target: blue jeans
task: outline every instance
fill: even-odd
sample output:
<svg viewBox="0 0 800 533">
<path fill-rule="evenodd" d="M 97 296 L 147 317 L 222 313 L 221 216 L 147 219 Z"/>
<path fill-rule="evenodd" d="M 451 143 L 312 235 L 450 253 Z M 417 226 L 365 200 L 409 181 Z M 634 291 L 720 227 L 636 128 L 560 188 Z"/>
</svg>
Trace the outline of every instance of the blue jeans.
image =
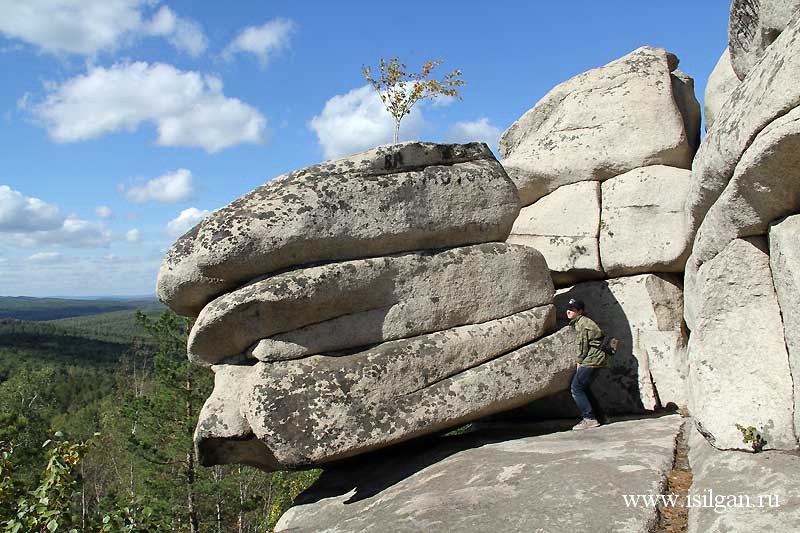
<svg viewBox="0 0 800 533">
<path fill-rule="evenodd" d="M 597 418 L 593 410 L 592 404 L 589 397 L 591 393 L 589 389 L 591 383 L 596 376 L 597 368 L 585 367 L 578 367 L 572 379 L 570 388 L 572 396 L 581 413 L 582 418 L 596 420 Z"/>
</svg>

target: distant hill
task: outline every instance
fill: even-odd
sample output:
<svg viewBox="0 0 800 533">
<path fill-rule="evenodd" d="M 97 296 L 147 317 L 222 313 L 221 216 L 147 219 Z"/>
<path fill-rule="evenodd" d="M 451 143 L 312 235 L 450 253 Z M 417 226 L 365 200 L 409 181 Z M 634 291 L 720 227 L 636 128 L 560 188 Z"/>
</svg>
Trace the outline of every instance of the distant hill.
<svg viewBox="0 0 800 533">
<path fill-rule="evenodd" d="M 53 298 L 14 297 L 0 296 L 0 319 L 11 319 L 35 321 L 42 321 L 94 315 L 120 311 L 131 311 L 140 310 L 144 311 L 165 310 L 164 306 L 154 298 L 134 299 L 127 300 L 119 299 L 80 300 Z"/>
</svg>

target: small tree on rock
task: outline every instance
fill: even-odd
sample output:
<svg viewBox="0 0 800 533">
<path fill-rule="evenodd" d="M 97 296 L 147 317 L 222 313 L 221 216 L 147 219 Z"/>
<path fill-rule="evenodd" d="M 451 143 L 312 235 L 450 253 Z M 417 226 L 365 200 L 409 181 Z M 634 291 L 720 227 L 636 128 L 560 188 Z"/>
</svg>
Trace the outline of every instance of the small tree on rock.
<svg viewBox="0 0 800 533">
<path fill-rule="evenodd" d="M 416 102 L 423 99 L 434 99 L 441 96 L 462 98 L 456 87 L 464 86 L 466 82 L 460 78 L 462 74 L 461 70 L 455 70 L 445 75 L 442 80 L 428 79 L 431 73 L 437 66 L 443 64 L 442 60 L 427 61 L 419 73 L 407 73 L 407 65 L 399 62 L 399 58 L 395 57 L 387 61 L 380 59 L 380 76 L 376 80 L 372 75 L 371 67 L 362 65 L 362 72 L 378 93 L 384 106 L 393 118 L 395 122 L 394 143 L 398 143 L 400 123 L 403 118 L 410 113 L 411 109 Z"/>
</svg>

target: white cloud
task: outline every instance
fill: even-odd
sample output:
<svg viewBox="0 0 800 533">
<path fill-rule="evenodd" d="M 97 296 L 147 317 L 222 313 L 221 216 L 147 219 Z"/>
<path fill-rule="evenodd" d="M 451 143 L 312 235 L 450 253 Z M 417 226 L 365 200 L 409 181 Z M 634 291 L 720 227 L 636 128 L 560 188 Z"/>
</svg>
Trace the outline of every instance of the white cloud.
<svg viewBox="0 0 800 533">
<path fill-rule="evenodd" d="M 80 255 L 49 258 L 43 253 L 41 259 L 33 259 L 26 257 L 9 257 L 3 266 L 3 274 L 0 278 L 0 294 L 9 295 L 50 296 L 56 295 L 75 296 L 120 295 L 139 295 L 154 294 L 154 284 L 163 255 L 158 253 L 136 256 L 84 256 Z M 35 269 L 31 266 L 35 260 Z"/>
<path fill-rule="evenodd" d="M 40 263 L 50 263 L 55 262 L 61 260 L 62 256 L 59 252 L 40 252 L 32 255 L 27 259 L 30 261 Z"/>
<path fill-rule="evenodd" d="M 475 121 L 469 121 L 457 122 L 445 133 L 444 138 L 445 142 L 459 143 L 478 142 L 484 142 L 494 149 L 495 149 L 502 131 L 496 126 L 492 125 L 485 116 Z"/>
<path fill-rule="evenodd" d="M 9 38 L 18 39 L 38 47 L 44 52 L 55 54 L 69 53 L 92 56 L 100 52 L 112 52 L 123 46 L 131 44 L 141 37 L 150 36 L 164 36 L 180 50 L 195 55 L 202 53 L 207 47 L 206 39 L 197 23 L 178 17 L 166 6 L 161 7 L 150 20 L 145 20 L 149 12 L 158 3 L 148 0 L 0 0 L 0 32 Z"/>
<path fill-rule="evenodd" d="M 105 247 L 111 242 L 112 234 L 101 222 L 90 222 L 71 215 L 64 217 L 56 206 L 45 202 L 37 198 L 29 197 L 6 186 L 0 186 L 0 243 L 6 243 L 14 246 L 31 247 L 49 245 L 78 248 Z"/>
<path fill-rule="evenodd" d="M 142 237 L 140 231 L 137 229 L 132 229 L 126 232 L 126 240 L 131 243 L 137 243 L 142 241 Z"/>
<path fill-rule="evenodd" d="M 157 143 L 164 146 L 190 146 L 201 147 L 212 153 L 237 144 L 263 142 L 267 120 L 254 108 L 237 99 L 224 96 L 222 81 L 217 77 L 205 76 L 193 71 L 181 71 L 168 64 L 138 62 L 130 64 L 117 64 L 109 68 L 91 67 L 86 75 L 79 75 L 51 89 L 45 100 L 34 107 L 34 112 L 45 124 L 51 137 L 58 142 L 72 142 L 90 139 L 121 130 L 134 131 L 144 122 L 154 123 L 158 131 Z"/>
<path fill-rule="evenodd" d="M 167 37 L 170 43 L 179 50 L 195 57 L 201 55 L 208 48 L 208 41 L 199 24 L 193 21 L 180 18 L 167 6 L 162 6 L 149 23 L 148 28 L 149 34 Z"/>
<path fill-rule="evenodd" d="M 237 53 L 250 53 L 257 56 L 262 67 L 266 67 L 271 57 L 288 47 L 290 36 L 296 29 L 296 24 L 290 20 L 278 18 L 259 26 L 250 26 L 241 31 L 225 49 L 223 53 L 223 58 L 230 59 Z"/>
<path fill-rule="evenodd" d="M 113 216 L 113 212 L 111 208 L 104 205 L 102 205 L 95 208 L 95 214 L 102 219 L 108 219 Z"/>
<path fill-rule="evenodd" d="M 120 186 L 121 191 L 129 201 L 136 203 L 143 203 L 149 201 L 155 201 L 165 203 L 176 203 L 189 200 L 193 197 L 195 190 L 191 171 L 182 168 L 175 171 L 150 180 L 143 184 L 128 187 Z"/>
<path fill-rule="evenodd" d="M 0 188 L 0 233 L 21 232 L 44 230 L 51 230 L 60 227 L 64 219 L 56 206 L 47 203 L 37 198 L 25 196 L 21 193 L 3 184 Z"/>
<path fill-rule="evenodd" d="M 385 108 L 378 95 L 370 84 L 353 90 L 343 95 L 336 95 L 327 101 L 320 115 L 316 116 L 310 121 L 309 126 L 317 135 L 326 157 L 331 158 L 352 154 L 379 145 L 393 142 L 394 120 Z M 401 121 L 400 140 L 410 140 L 419 135 L 425 126 L 424 118 L 420 109 L 416 107 Z"/>
<path fill-rule="evenodd" d="M 198 223 L 211 212 L 207 210 L 202 210 L 192 207 L 181 211 L 180 215 L 169 222 L 166 227 L 166 232 L 174 237 L 179 237 L 188 231 Z"/>
</svg>

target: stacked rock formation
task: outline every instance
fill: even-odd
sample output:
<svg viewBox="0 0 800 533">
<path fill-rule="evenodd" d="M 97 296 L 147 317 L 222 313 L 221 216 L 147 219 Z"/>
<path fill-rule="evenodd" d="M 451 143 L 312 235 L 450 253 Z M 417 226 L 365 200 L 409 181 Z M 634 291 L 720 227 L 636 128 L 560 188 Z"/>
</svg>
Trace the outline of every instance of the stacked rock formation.
<svg viewBox="0 0 800 533">
<path fill-rule="evenodd" d="M 683 209 L 691 183 L 690 167 L 700 136 L 700 109 L 694 95 L 693 79 L 678 70 L 678 57 L 662 49 L 642 47 L 622 58 L 579 75 L 557 86 L 504 133 L 500 141 L 503 166 L 520 190 L 523 207 L 507 242 L 531 246 L 543 252 L 557 286 L 565 287 L 565 294 L 586 299 L 589 314 L 606 330 L 623 341 L 612 372 L 601 374 L 594 388 L 608 412 L 637 412 L 670 403 L 684 405 L 685 348 L 687 340 L 682 324 L 682 289 L 670 274 L 682 274 L 691 246 L 691 234 Z M 662 384 L 656 392 L 655 381 Z"/>
<path fill-rule="evenodd" d="M 547 336 L 554 328 L 553 285 L 543 256 L 533 248 L 504 243 L 520 208 L 516 188 L 485 144 L 449 145 L 411 143 L 380 148 L 280 176 L 214 213 L 175 243 L 162 266 L 158 282 L 159 298 L 179 313 L 198 315 L 187 342 L 190 360 L 213 367 L 216 387 L 202 410 L 195 437 L 201 462 L 207 465 L 234 462 L 252 464 L 268 470 L 307 467 L 351 456 L 456 425 L 566 389 L 574 363 L 572 334 L 566 331 Z"/>
<path fill-rule="evenodd" d="M 748 449 L 736 424 L 761 429 L 769 447 L 795 450 L 800 429 L 800 348 L 797 310 L 800 299 L 798 243 L 800 239 L 800 40 L 800 3 L 785 1 L 757 2 L 733 1 L 729 44 L 733 68 L 741 79 L 719 109 L 693 163 L 693 182 L 687 201 L 687 224 L 697 231 L 685 276 L 686 304 L 685 319 L 692 332 L 689 348 L 690 405 L 700 430 L 715 447 L 726 449 Z"/>
</svg>

